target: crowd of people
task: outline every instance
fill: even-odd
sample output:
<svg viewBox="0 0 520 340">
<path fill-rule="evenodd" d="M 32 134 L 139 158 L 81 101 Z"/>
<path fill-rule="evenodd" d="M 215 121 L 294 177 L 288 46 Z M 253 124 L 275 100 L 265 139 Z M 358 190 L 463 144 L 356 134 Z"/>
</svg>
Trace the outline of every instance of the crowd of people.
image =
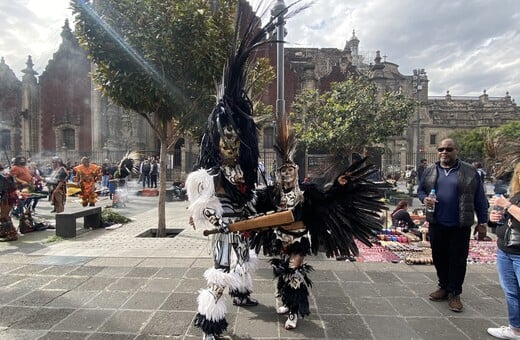
<svg viewBox="0 0 520 340">
<path fill-rule="evenodd" d="M 53 157 L 49 160 L 49 164 L 34 162 L 29 158 L 22 156 L 15 156 L 5 167 L 0 163 L 0 199 L 2 203 L 0 221 L 0 241 L 12 241 L 17 239 L 18 232 L 25 233 L 35 230 L 32 216 L 36 213 L 38 202 L 42 199 L 48 199 L 53 208 L 51 213 L 60 213 L 64 211 L 68 195 L 78 194 L 80 201 L 80 207 L 95 206 L 99 195 L 105 195 L 109 196 L 113 206 L 117 207 L 126 201 L 122 193 L 128 175 L 134 173 L 133 169 L 122 171 L 120 162 L 111 162 L 107 159 L 100 165 L 91 163 L 89 157 L 83 157 L 77 162 L 65 162 L 59 157 Z M 146 158 L 152 165 L 147 177 L 149 178 L 148 185 L 156 187 L 158 170 L 157 160 L 153 157 Z M 18 231 L 13 223 L 12 217 L 19 221 Z M 120 175 L 124 171 L 124 176 Z"/>
</svg>

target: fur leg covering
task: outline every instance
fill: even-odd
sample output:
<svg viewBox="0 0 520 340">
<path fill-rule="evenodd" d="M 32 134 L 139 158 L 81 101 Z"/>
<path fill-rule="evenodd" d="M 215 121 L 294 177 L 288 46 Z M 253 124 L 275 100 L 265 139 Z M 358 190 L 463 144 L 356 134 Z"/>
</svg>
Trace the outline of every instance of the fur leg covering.
<svg viewBox="0 0 520 340">
<path fill-rule="evenodd" d="M 12 222 L 11 218 L 8 218 L 0 220 L 0 242 L 5 241 L 13 241 L 18 239 L 18 233 Z"/>
<path fill-rule="evenodd" d="M 198 306 L 197 311 L 198 311 L 193 324 L 207 334 L 219 335 L 226 331 L 228 324 L 225 318 L 227 310 L 225 300 L 222 294 L 226 286 L 228 286 L 232 283 L 233 279 L 228 273 L 221 269 L 210 268 L 204 272 L 204 276 L 208 283 L 208 287 L 199 291 L 199 295 L 197 299 Z"/>
<path fill-rule="evenodd" d="M 249 250 L 249 260 L 240 265 L 235 266 L 231 275 L 233 278 L 233 283 L 230 287 L 229 293 L 232 297 L 236 297 L 241 299 L 245 299 L 251 295 L 253 289 L 253 285 L 252 274 L 256 269 L 258 264 L 258 258 L 255 252 Z"/>
<path fill-rule="evenodd" d="M 277 297 L 279 297 L 283 305 L 287 306 L 289 309 L 289 313 L 298 315 L 302 317 L 310 314 L 308 297 L 309 295 L 308 287 L 312 287 L 312 283 L 307 274 L 314 269 L 310 265 L 304 264 L 296 268 L 290 268 L 288 262 L 280 259 L 272 259 L 270 262 L 273 268 L 274 277 L 278 279 L 277 286 Z"/>
</svg>

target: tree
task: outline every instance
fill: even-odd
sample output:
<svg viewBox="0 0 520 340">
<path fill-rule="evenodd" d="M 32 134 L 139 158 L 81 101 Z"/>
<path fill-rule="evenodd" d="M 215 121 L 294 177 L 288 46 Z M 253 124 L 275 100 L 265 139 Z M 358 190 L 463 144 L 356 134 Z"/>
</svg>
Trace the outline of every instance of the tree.
<svg viewBox="0 0 520 340">
<path fill-rule="evenodd" d="M 489 128 L 477 128 L 469 130 L 456 131 L 450 134 L 449 133 L 449 137 L 457 141 L 460 151 L 459 156 L 464 159 L 471 161 L 482 161 L 485 155 L 485 151 L 484 142 L 491 131 Z"/>
<path fill-rule="evenodd" d="M 189 129 L 198 120 L 205 119 L 214 101 L 215 80 L 220 78 L 229 48 L 233 47 L 234 17 L 237 1 L 221 0 L 213 9 L 207 0 L 104 0 L 96 3 L 95 9 L 87 0 L 72 0 L 71 5 L 76 21 L 76 34 L 80 43 L 88 52 L 89 58 L 97 65 L 93 77 L 103 94 L 109 97 L 117 104 L 137 112 L 150 124 L 160 142 L 160 172 L 158 237 L 164 236 L 166 228 L 165 215 L 166 164 L 168 146 L 174 143 L 175 136 Z"/>
<path fill-rule="evenodd" d="M 407 125 L 408 120 L 416 105 L 414 100 L 406 98 L 403 94 L 389 91 L 380 93 L 375 84 L 371 83 L 366 77 L 356 77 L 340 83 L 334 83 L 330 91 L 320 94 L 315 90 L 305 90 L 295 100 L 290 115 L 295 134 L 299 136 L 299 141 L 307 147 L 330 153 L 341 158 L 348 156 L 353 152 L 363 153 L 365 148 L 380 143 L 384 144 L 389 137 L 402 134 Z"/>
</svg>

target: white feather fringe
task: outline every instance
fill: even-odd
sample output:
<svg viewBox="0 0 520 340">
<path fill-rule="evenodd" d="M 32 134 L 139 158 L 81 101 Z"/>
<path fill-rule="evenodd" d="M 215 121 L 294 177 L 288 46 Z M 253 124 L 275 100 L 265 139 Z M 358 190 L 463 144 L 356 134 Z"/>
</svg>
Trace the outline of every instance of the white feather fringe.
<svg viewBox="0 0 520 340">
<path fill-rule="evenodd" d="M 216 301 L 213 295 L 208 288 L 199 290 L 199 296 L 197 297 L 198 307 L 197 311 L 207 319 L 213 322 L 217 322 L 225 318 L 226 311 L 227 311 L 225 299 L 224 295 Z"/>
<path fill-rule="evenodd" d="M 217 216 L 222 216 L 223 210 L 219 200 L 215 195 L 215 191 L 213 178 L 205 169 L 200 169 L 189 174 L 186 180 L 186 188 L 190 204 L 188 208 L 190 214 L 196 227 L 199 228 L 210 229 L 215 227 L 207 220 L 204 214 L 204 209 L 211 208 L 216 211 Z"/>
</svg>

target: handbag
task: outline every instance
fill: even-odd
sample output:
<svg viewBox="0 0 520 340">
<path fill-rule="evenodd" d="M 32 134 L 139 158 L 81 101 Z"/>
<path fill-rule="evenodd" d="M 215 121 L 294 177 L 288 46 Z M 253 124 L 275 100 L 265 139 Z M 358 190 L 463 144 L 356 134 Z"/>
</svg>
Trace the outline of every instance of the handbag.
<svg viewBox="0 0 520 340">
<path fill-rule="evenodd" d="M 505 232 L 504 239 L 504 245 L 507 247 L 520 250 L 520 230 L 517 229 L 513 227 L 512 222 L 510 217 L 508 220 L 508 226 Z"/>
</svg>

